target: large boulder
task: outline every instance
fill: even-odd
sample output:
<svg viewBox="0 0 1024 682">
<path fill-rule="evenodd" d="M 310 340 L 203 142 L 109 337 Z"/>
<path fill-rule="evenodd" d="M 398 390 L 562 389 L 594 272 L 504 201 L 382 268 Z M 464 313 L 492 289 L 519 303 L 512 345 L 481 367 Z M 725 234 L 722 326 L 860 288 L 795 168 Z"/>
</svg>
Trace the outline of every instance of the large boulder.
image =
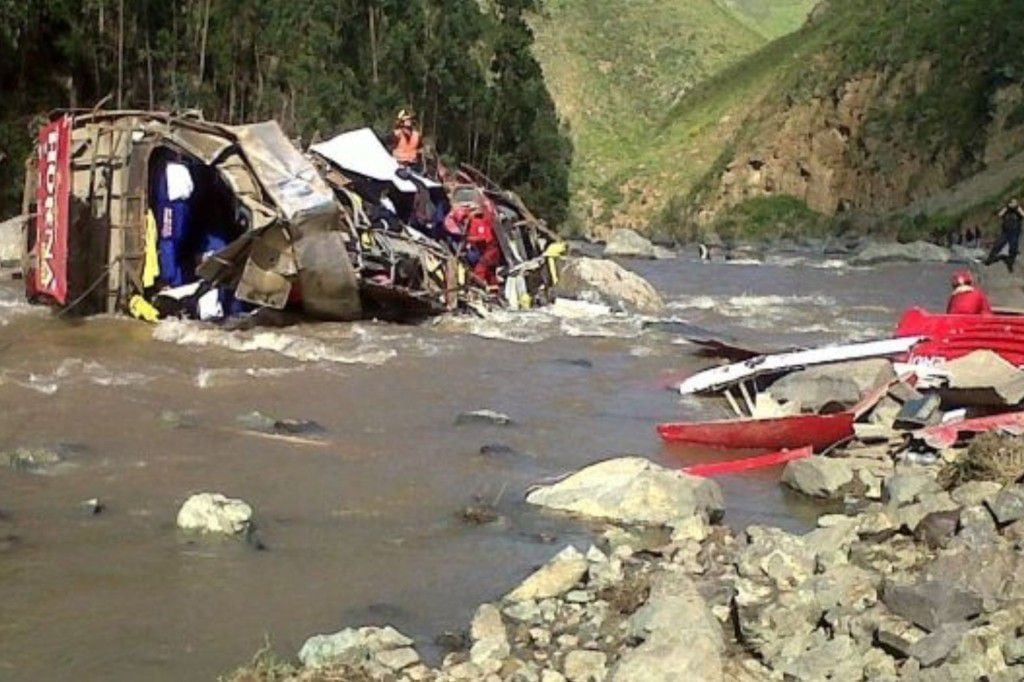
<svg viewBox="0 0 1024 682">
<path fill-rule="evenodd" d="M 621 257 L 654 258 L 656 254 L 654 244 L 645 237 L 633 230 L 625 228 L 620 228 L 612 231 L 606 243 L 604 253 L 605 257 Z"/>
<path fill-rule="evenodd" d="M 890 361 L 883 359 L 864 360 L 832 364 L 813 367 L 789 373 L 770 386 L 769 392 L 777 401 L 796 402 L 805 410 L 817 411 L 827 404 L 834 403 L 851 406 L 860 400 L 861 396 L 871 389 L 896 377 Z"/>
<path fill-rule="evenodd" d="M 787 464 L 783 472 L 782 482 L 794 489 L 812 497 L 829 498 L 839 497 L 846 486 L 853 482 L 854 474 L 852 467 L 846 460 L 817 456 L 792 461 Z"/>
<path fill-rule="evenodd" d="M 976 594 L 946 580 L 925 580 L 915 584 L 905 585 L 887 582 L 884 588 L 882 599 L 886 606 L 895 614 L 931 632 L 937 631 L 942 625 L 961 622 L 979 615 L 983 608 L 982 598 Z"/>
<path fill-rule="evenodd" d="M 895 243 L 872 242 L 867 245 L 850 260 L 852 265 L 874 265 L 892 262 L 924 262 L 947 263 L 951 258 L 951 253 L 949 249 L 923 241 L 917 241 L 905 244 Z"/>
<path fill-rule="evenodd" d="M 678 680 L 701 680 L 705 682 L 716 682 L 723 679 L 722 660 L 725 644 L 721 627 L 691 579 L 682 572 L 662 572 L 654 579 L 649 600 L 629 621 L 630 635 L 644 642 L 637 647 L 626 651 L 611 672 L 609 682 L 668 682 Z"/>
<path fill-rule="evenodd" d="M 642 457 L 624 457 L 603 461 L 587 467 L 552 485 L 540 487 L 530 492 L 526 498 L 529 503 L 548 508 L 591 517 L 627 523 L 658 525 L 672 525 L 695 515 L 718 518 L 724 510 L 722 491 L 716 482 L 659 466 Z"/>
<path fill-rule="evenodd" d="M 243 500 L 228 498 L 218 493 L 200 493 L 191 496 L 180 509 L 177 516 L 177 525 L 182 530 L 233 535 L 245 533 L 252 529 L 253 509 Z"/>
<path fill-rule="evenodd" d="M 567 259 L 561 269 L 559 282 L 555 288 L 556 295 L 568 298 L 575 298 L 622 308 L 631 312 L 646 314 L 660 314 L 665 310 L 665 304 L 661 297 L 651 284 L 638 275 L 609 260 L 580 257 Z"/>
</svg>

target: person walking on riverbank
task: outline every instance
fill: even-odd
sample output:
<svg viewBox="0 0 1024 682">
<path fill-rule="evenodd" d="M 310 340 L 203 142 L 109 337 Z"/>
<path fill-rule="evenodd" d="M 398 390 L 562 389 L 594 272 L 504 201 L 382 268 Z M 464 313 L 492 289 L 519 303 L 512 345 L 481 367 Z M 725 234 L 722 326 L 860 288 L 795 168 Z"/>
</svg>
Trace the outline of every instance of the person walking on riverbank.
<svg viewBox="0 0 1024 682">
<path fill-rule="evenodd" d="M 975 285 L 973 275 L 968 271 L 962 270 L 954 273 L 952 280 L 953 290 L 947 306 L 947 314 L 968 315 L 987 315 L 993 312 L 987 296 L 982 290 Z"/>
<path fill-rule="evenodd" d="M 985 265 L 991 265 L 1000 259 L 1000 254 L 1004 247 L 1008 247 L 1008 254 L 1006 260 L 1008 270 L 1012 273 L 1018 254 L 1022 228 L 1022 222 L 1024 222 L 1024 211 L 1016 199 L 1012 199 L 997 214 L 1001 221 L 1001 233 L 985 261 Z"/>
</svg>

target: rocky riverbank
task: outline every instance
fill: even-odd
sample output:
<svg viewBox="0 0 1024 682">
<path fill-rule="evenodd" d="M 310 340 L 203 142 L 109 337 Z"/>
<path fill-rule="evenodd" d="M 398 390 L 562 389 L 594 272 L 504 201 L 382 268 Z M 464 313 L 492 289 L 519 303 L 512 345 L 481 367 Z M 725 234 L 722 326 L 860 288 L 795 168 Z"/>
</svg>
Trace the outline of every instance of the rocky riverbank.
<svg viewBox="0 0 1024 682">
<path fill-rule="evenodd" d="M 530 494 L 528 501 L 607 524 L 593 547 L 566 547 L 499 601 L 479 607 L 467 633 L 436 668 L 424 664 L 409 639 L 389 627 L 356 628 L 310 638 L 298 654 L 301 666 L 261 660 L 231 679 L 360 680 L 570 682 L 686 680 L 1024 680 L 1024 583 L 1016 578 L 1024 566 L 1024 486 L 1015 483 L 1024 471 L 1024 439 L 989 433 L 968 446 L 944 449 L 935 457 L 912 456 L 908 441 L 898 437 L 870 445 L 856 443 L 829 456 L 791 463 L 783 477 L 791 486 L 820 496 L 843 498 L 846 513 L 821 515 L 816 529 L 802 536 L 755 525 L 738 534 L 716 523 L 722 512 L 718 485 L 630 457 L 598 464 Z"/>
</svg>

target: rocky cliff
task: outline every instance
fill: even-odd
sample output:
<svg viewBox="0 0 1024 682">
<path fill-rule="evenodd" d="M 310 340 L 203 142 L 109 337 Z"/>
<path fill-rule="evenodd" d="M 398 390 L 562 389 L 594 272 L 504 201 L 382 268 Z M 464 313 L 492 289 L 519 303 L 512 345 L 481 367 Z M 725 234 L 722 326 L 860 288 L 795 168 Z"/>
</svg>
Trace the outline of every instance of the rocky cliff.
<svg viewBox="0 0 1024 682">
<path fill-rule="evenodd" d="M 1008 47 L 1024 24 L 1014 2 L 947 2 L 855 0 L 820 7 L 810 22 L 798 35 L 794 50 L 774 66 L 775 87 L 768 91 L 729 139 L 719 165 L 686 198 L 682 222 L 706 228 L 751 199 L 784 196 L 802 200 L 811 211 L 863 223 L 895 222 L 893 214 L 914 215 L 922 230 L 940 230 L 1018 189 L 1017 157 L 1024 149 L 1024 58 Z M 955 202 L 942 201 L 944 194 L 975 178 L 982 178 Z"/>
</svg>

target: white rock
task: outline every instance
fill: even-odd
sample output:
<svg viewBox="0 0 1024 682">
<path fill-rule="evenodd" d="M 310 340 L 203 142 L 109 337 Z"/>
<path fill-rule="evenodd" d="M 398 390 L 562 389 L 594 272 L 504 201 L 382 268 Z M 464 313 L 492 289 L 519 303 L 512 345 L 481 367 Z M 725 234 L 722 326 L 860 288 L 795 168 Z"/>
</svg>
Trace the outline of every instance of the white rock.
<svg viewBox="0 0 1024 682">
<path fill-rule="evenodd" d="M 952 255 L 949 249 L 923 241 L 916 241 L 908 244 L 873 242 L 870 243 L 849 261 L 854 265 L 872 265 L 889 262 L 931 262 L 944 263 L 949 261 Z"/>
<path fill-rule="evenodd" d="M 671 541 L 679 545 L 687 540 L 693 540 L 699 543 L 704 541 L 708 536 L 710 532 L 709 525 L 703 516 L 692 516 L 676 524 L 671 535 Z"/>
<path fill-rule="evenodd" d="M 505 597 L 507 601 L 517 602 L 546 599 L 560 596 L 570 590 L 580 581 L 587 571 L 588 563 L 586 559 L 575 547 L 568 546 L 546 564 L 531 575 Z"/>
<path fill-rule="evenodd" d="M 499 610 L 494 604 L 483 604 L 477 610 L 471 625 L 471 638 L 475 641 L 487 639 L 507 640 L 507 633 Z"/>
<path fill-rule="evenodd" d="M 25 251 L 26 237 L 25 230 L 30 221 L 28 215 L 22 215 L 0 222 L 0 263 L 20 261 Z"/>
<path fill-rule="evenodd" d="M 591 517 L 608 519 L 620 522 L 673 526 L 695 515 L 719 517 L 724 508 L 721 490 L 717 483 L 709 479 L 691 476 L 678 471 L 663 468 L 641 457 L 625 457 L 603 461 L 585 468 L 552 485 L 538 488 L 528 494 L 527 501 L 532 504 Z"/>
<path fill-rule="evenodd" d="M 385 667 L 391 670 L 397 671 L 413 665 L 419 662 L 420 658 L 415 649 L 408 647 L 382 651 L 378 652 L 375 656 L 376 661 Z"/>
<path fill-rule="evenodd" d="M 207 533 L 238 534 L 246 531 L 251 527 L 253 512 L 252 508 L 242 500 L 228 498 L 218 493 L 200 493 L 190 497 L 179 510 L 177 517 L 177 524 L 180 529 Z"/>
<path fill-rule="evenodd" d="M 523 623 L 536 623 L 542 618 L 541 611 L 536 602 L 532 600 L 527 600 L 520 602 L 516 602 L 505 605 L 502 610 L 506 616 L 515 621 Z"/>
<path fill-rule="evenodd" d="M 813 456 L 808 458 L 792 461 L 787 464 L 783 472 L 782 481 L 796 490 L 815 497 L 833 498 L 839 495 L 841 489 L 853 481 L 853 471 L 849 464 L 841 459 L 817 456 Z"/>
<path fill-rule="evenodd" d="M 510 653 L 510 647 L 507 641 L 503 639 L 483 639 L 475 643 L 470 650 L 470 661 L 474 664 L 483 668 L 488 668 L 492 662 L 499 662 L 508 657 Z"/>
<path fill-rule="evenodd" d="M 575 650 L 567 653 L 563 666 L 564 673 L 569 682 L 603 682 L 607 674 L 607 657 L 605 653 L 599 651 L 583 650 Z"/>
<path fill-rule="evenodd" d="M 554 670 L 546 669 L 541 672 L 541 682 L 565 682 L 566 678 L 562 674 Z"/>
<path fill-rule="evenodd" d="M 604 254 L 607 257 L 655 258 L 657 254 L 656 248 L 650 240 L 633 230 L 625 228 L 620 228 L 612 231 L 606 243 Z"/>
<path fill-rule="evenodd" d="M 580 257 L 566 259 L 560 273 L 560 279 L 555 289 L 557 295 L 569 298 L 576 298 L 623 308 L 629 311 L 647 314 L 658 314 L 664 311 L 665 305 L 661 297 L 651 284 L 638 275 L 609 260 Z"/>
<path fill-rule="evenodd" d="M 372 659 L 380 652 L 410 647 L 413 642 L 392 627 L 388 626 L 383 628 L 367 627 L 356 629 L 350 628 L 328 635 L 316 635 L 306 640 L 299 652 L 298 656 L 303 665 L 310 668 L 317 668 L 337 664 L 358 665 Z"/>
</svg>

